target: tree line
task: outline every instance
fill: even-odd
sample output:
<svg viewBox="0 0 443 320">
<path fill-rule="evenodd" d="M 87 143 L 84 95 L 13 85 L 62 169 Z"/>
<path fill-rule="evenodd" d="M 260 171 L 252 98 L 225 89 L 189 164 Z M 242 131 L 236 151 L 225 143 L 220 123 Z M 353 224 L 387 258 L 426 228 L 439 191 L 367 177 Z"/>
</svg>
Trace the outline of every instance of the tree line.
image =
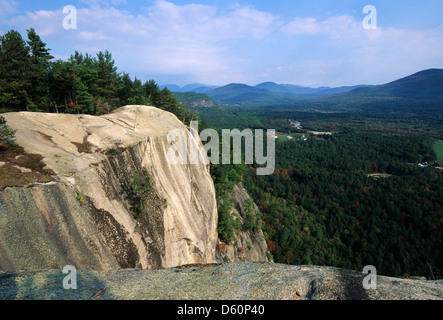
<svg viewBox="0 0 443 320">
<path fill-rule="evenodd" d="M 67 61 L 59 59 L 55 60 L 47 46 L 33 28 L 27 30 L 27 41 L 17 31 L 11 30 L 0 37 L 0 112 L 29 111 L 37 112 L 70 113 L 98 115 L 104 114 L 123 106 L 132 104 L 151 105 L 173 113 L 181 120 L 187 124 L 191 120 L 196 120 L 198 116 L 179 105 L 168 88 L 161 90 L 154 80 L 149 80 L 144 83 L 136 77 L 132 79 L 129 74 L 118 71 L 111 53 L 107 51 L 100 51 L 94 56 L 77 52 L 71 55 Z"/>
</svg>

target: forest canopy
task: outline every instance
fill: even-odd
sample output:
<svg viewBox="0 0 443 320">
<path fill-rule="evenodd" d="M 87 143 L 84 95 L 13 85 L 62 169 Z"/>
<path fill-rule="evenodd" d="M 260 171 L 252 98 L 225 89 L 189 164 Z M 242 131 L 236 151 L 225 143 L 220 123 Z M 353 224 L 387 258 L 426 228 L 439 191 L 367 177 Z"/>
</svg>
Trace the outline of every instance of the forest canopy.
<svg viewBox="0 0 443 320">
<path fill-rule="evenodd" d="M 276 261 L 291 264 L 307 264 L 324 265 L 361 270 L 366 265 L 375 265 L 378 274 L 393 276 L 425 276 L 429 278 L 441 278 L 443 273 L 443 198 L 443 171 L 431 166 L 418 166 L 421 161 L 434 161 L 436 156 L 432 149 L 433 140 L 425 136 L 401 135 L 361 132 L 350 130 L 321 137 L 312 136 L 307 141 L 287 140 L 276 140 L 276 171 L 270 176 L 256 176 L 251 168 L 250 173 L 244 177 L 244 185 L 264 215 L 263 228 L 270 249 Z"/>
</svg>

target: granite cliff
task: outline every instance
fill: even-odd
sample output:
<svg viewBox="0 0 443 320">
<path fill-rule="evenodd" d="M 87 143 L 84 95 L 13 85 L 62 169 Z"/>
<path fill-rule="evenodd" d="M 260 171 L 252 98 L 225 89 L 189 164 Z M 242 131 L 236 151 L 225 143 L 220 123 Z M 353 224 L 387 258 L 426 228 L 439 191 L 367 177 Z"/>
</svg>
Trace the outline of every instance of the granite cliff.
<svg viewBox="0 0 443 320">
<path fill-rule="evenodd" d="M 8 174 L 7 183 L 0 192 L 0 270 L 47 269 L 60 269 L 67 265 L 74 265 L 77 269 L 102 270 L 125 268 L 139 268 L 170 267 L 186 264 L 214 262 L 217 237 L 217 212 L 214 186 L 208 168 L 205 164 L 171 164 L 168 160 L 168 151 L 172 143 L 167 134 L 173 129 L 183 130 L 188 136 L 191 144 L 202 146 L 181 122 L 172 114 L 153 107 L 143 106 L 125 106 L 110 114 L 100 116 L 34 113 L 24 112 L 3 114 L 10 127 L 16 130 L 16 143 L 23 148 L 23 152 L 0 163 L 3 175 Z M 42 164 L 37 171 L 34 164 L 39 159 Z"/>
</svg>

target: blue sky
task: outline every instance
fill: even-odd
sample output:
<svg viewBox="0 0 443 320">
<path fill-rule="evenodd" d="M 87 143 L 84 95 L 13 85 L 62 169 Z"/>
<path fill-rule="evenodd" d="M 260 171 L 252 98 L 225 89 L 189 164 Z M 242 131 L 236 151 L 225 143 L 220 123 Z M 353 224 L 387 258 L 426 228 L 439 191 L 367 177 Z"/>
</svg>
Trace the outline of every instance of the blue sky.
<svg viewBox="0 0 443 320">
<path fill-rule="evenodd" d="M 143 80 L 153 79 L 160 84 L 173 83 L 183 85 L 194 82 L 219 85 L 235 82 L 253 85 L 266 81 L 295 84 L 314 87 L 365 84 L 382 84 L 427 68 L 443 68 L 443 0 L 318 0 L 314 1 L 296 0 L 193 0 L 149 0 L 141 1 L 119 0 L 84 0 L 70 1 L 0 0 L 0 35 L 11 29 L 18 30 L 25 38 L 27 29 L 33 27 L 46 43 L 56 58 L 66 59 L 76 51 L 93 54 L 99 51 L 110 50 L 120 72 L 126 72 Z M 67 5 L 73 5 L 77 10 L 77 29 L 63 29 L 63 8 Z M 367 5 L 373 5 L 377 11 L 377 29 L 364 29 L 362 22 L 366 15 L 362 9 Z"/>
</svg>

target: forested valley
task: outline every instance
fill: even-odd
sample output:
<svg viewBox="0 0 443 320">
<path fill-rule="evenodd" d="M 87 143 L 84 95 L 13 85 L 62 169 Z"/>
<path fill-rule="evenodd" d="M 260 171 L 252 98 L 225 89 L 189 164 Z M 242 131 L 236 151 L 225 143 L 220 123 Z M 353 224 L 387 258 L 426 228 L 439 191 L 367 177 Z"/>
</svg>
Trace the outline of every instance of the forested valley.
<svg viewBox="0 0 443 320">
<path fill-rule="evenodd" d="M 439 117 L 440 112 L 432 101 L 433 118 L 424 109 L 421 114 L 412 110 L 387 112 L 381 108 L 368 109 L 368 100 L 364 111 L 343 111 L 340 106 L 336 109 L 328 103 L 323 110 L 320 104 L 313 102 L 299 102 L 293 106 L 270 105 L 258 107 L 235 105 L 222 105 L 212 108 L 194 108 L 209 125 L 220 128 L 255 128 L 259 129 L 274 128 L 277 133 L 275 156 L 276 170 L 270 176 L 256 176 L 255 171 L 256 165 L 217 166 L 213 169 L 219 181 L 231 181 L 235 178 L 243 184 L 261 210 L 261 220 L 255 222 L 257 228 L 262 228 L 274 260 L 280 263 L 325 265 L 362 270 L 365 265 L 375 265 L 378 273 L 391 276 L 424 276 L 429 279 L 441 278 L 443 271 L 443 201 L 441 196 L 443 192 L 442 159 L 433 152 L 441 147 L 442 127 Z M 233 228 L 239 228 L 229 217 L 228 210 L 220 207 L 222 232 L 228 240 Z M 299 128 L 293 127 L 288 119 L 296 119 L 303 125 Z"/>
<path fill-rule="evenodd" d="M 276 261 L 294 264 L 310 264 L 331 265 L 360 270 L 366 265 L 374 265 L 380 274 L 401 276 L 412 275 L 424 275 L 430 278 L 440 275 L 443 264 L 442 239 L 443 215 L 443 186 L 442 171 L 432 167 L 420 168 L 416 161 L 433 159 L 430 139 L 422 137 L 408 137 L 354 132 L 350 131 L 314 140 L 302 141 L 278 141 L 276 147 L 276 171 L 271 176 L 255 176 L 252 171 L 245 180 L 245 185 L 264 215 L 264 229 Z M 370 174 L 384 173 L 380 176 Z"/>
<path fill-rule="evenodd" d="M 323 265 L 362 270 L 365 265 L 376 266 L 378 274 L 393 276 L 424 276 L 430 279 L 441 278 L 443 263 L 442 239 L 443 213 L 443 171 L 433 166 L 421 167 L 418 162 L 436 160 L 432 148 L 433 140 L 426 137 L 361 132 L 350 130 L 304 141 L 277 139 L 276 144 L 276 169 L 272 175 L 258 177 L 255 173 L 255 166 L 217 166 L 218 178 L 225 176 L 225 183 L 236 176 L 244 185 L 260 209 L 262 220 L 255 222 L 257 228 L 262 228 L 274 261 L 283 263 Z M 225 219 L 224 224 L 235 228 L 235 222 Z"/>
</svg>

